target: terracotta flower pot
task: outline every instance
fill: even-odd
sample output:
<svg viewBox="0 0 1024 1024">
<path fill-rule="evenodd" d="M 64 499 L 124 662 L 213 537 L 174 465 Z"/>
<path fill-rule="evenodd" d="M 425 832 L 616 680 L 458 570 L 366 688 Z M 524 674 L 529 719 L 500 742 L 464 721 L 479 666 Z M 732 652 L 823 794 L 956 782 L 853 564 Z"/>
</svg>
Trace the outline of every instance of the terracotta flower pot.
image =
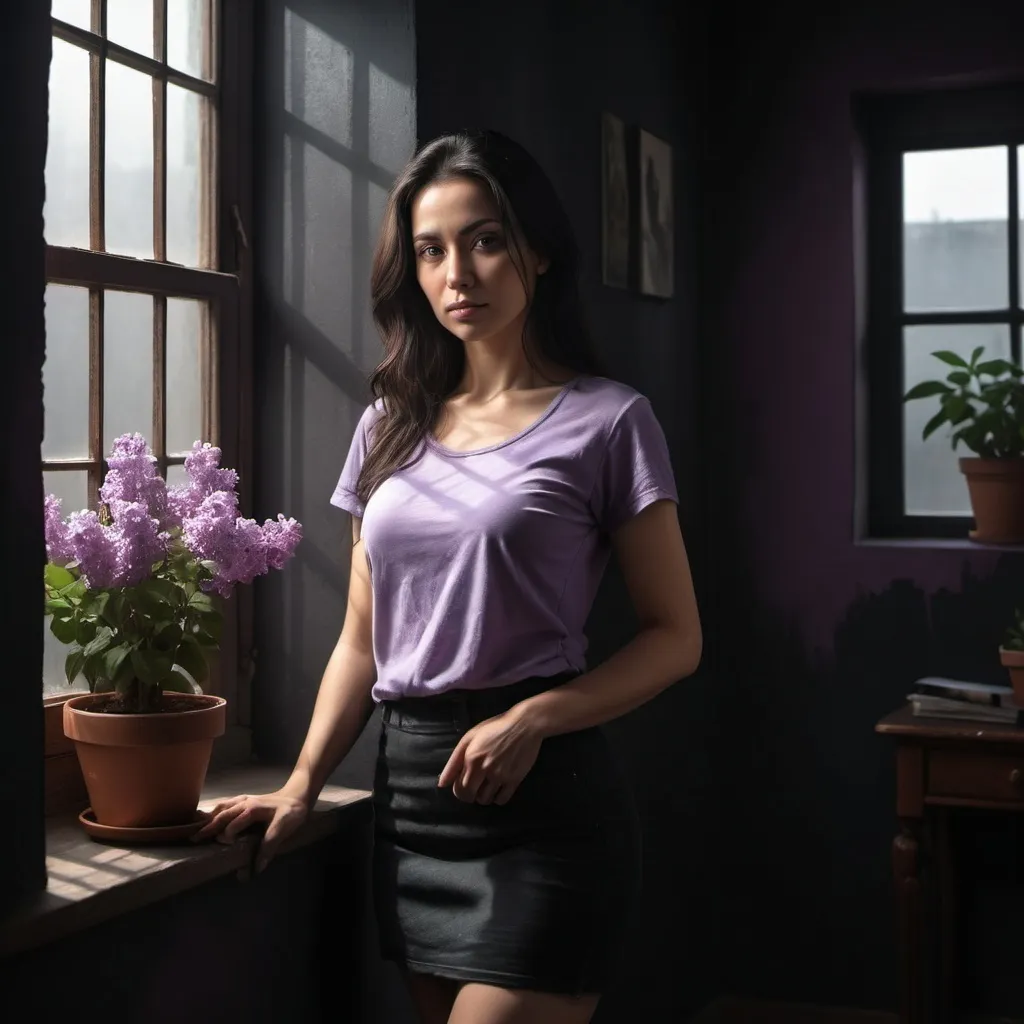
<svg viewBox="0 0 1024 1024">
<path fill-rule="evenodd" d="M 974 540 L 991 543 L 1024 543 L 1024 458 L 989 458 L 965 457 L 959 459 L 959 465 L 966 478 L 976 525 L 970 535 Z"/>
<path fill-rule="evenodd" d="M 1002 665 L 1008 669 L 1015 702 L 1020 706 L 1024 708 L 1024 651 L 1018 650 L 1009 650 L 1000 647 L 1000 657 Z"/>
<path fill-rule="evenodd" d="M 125 828 L 145 828 L 189 823 L 195 815 L 215 739 L 224 733 L 226 700 L 211 695 L 166 694 L 167 698 L 190 709 L 146 714 L 105 713 L 99 709 L 116 698 L 114 694 L 90 694 L 70 698 L 64 705 L 63 726 L 66 737 L 73 739 L 96 821 L 100 824 Z"/>
</svg>

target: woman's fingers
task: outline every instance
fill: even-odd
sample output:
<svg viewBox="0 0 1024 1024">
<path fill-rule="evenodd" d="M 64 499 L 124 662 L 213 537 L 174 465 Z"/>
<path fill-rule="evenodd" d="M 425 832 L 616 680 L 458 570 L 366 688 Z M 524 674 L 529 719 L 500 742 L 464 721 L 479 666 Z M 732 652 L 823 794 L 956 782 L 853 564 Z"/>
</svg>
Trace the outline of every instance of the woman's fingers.
<svg viewBox="0 0 1024 1024">
<path fill-rule="evenodd" d="M 209 820 L 191 837 L 193 841 L 199 841 L 213 837 L 220 833 L 225 827 L 244 807 L 248 796 L 242 796 L 220 802 L 211 809 Z"/>
</svg>

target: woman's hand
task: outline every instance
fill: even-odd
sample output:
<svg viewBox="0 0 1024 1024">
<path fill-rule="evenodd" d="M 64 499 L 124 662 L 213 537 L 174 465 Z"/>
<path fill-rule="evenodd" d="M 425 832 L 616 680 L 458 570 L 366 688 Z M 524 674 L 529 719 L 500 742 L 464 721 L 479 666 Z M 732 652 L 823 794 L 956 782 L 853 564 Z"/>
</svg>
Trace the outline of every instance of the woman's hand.
<svg viewBox="0 0 1024 1024">
<path fill-rule="evenodd" d="M 257 853 L 255 869 L 258 873 L 265 868 L 283 841 L 299 829 L 309 816 L 309 805 L 303 800 L 280 790 L 269 794 L 237 796 L 220 802 L 212 809 L 210 820 L 192 836 L 193 841 L 215 838 L 220 842 L 231 843 L 242 831 L 259 822 L 268 822 L 267 827 Z"/>
<path fill-rule="evenodd" d="M 506 804 L 537 760 L 543 738 L 514 709 L 477 724 L 462 736 L 438 779 L 438 787 L 452 785 L 454 796 L 467 802 Z"/>
</svg>

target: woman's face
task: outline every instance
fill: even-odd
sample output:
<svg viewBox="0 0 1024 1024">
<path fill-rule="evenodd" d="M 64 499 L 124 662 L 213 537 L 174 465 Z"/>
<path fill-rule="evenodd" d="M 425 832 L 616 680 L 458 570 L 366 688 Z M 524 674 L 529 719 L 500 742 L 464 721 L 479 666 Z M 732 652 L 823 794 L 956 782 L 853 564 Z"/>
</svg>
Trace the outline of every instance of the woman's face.
<svg viewBox="0 0 1024 1024">
<path fill-rule="evenodd" d="M 547 268 L 524 244 L 519 247 L 526 265 L 517 271 L 495 203 L 486 188 L 470 178 L 456 178 L 428 186 L 412 202 L 412 231 L 418 281 L 441 325 L 464 341 L 483 340 L 514 334 L 520 339 L 528 301 L 537 275 Z M 526 289 L 520 274 L 526 277 Z"/>
</svg>

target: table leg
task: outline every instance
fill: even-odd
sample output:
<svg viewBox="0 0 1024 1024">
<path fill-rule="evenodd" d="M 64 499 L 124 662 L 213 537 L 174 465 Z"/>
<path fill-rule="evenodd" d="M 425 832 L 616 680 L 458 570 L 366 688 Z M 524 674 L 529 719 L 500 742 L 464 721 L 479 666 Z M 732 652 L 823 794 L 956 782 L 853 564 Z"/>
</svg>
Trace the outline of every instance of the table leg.
<svg viewBox="0 0 1024 1024">
<path fill-rule="evenodd" d="M 900 1004 L 900 1024 L 928 1024 L 926 998 L 927 980 L 924 919 L 925 905 L 922 877 L 922 821 L 914 818 L 901 818 L 901 832 L 893 839 L 892 860 L 898 908 L 901 979 Z"/>
<path fill-rule="evenodd" d="M 957 990 L 958 912 L 957 883 L 954 842 L 950 819 L 953 812 L 947 808 L 943 808 L 937 813 L 936 860 L 939 913 L 938 921 L 939 963 L 940 974 L 938 990 L 939 1003 L 937 1017 L 940 1024 L 953 1024 L 956 1018 Z"/>
</svg>

